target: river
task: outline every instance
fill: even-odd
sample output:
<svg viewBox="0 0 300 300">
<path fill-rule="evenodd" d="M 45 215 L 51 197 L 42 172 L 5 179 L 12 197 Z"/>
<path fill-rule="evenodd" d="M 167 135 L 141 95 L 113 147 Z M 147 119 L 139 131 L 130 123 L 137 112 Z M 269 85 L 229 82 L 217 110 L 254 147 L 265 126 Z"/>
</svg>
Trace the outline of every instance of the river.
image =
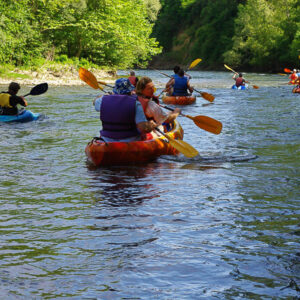
<svg viewBox="0 0 300 300">
<path fill-rule="evenodd" d="M 161 157 L 157 161 L 141 165 L 94 168 L 87 164 L 84 149 L 88 141 L 99 134 L 100 125 L 97 112 L 92 108 L 92 101 L 99 92 L 88 86 L 60 87 L 51 86 L 44 95 L 27 97 L 29 110 L 44 114 L 38 121 L 21 124 L 1 124 L 0 219 L 1 240 L 0 249 L 0 299 L 295 299 L 300 296 L 299 124 L 300 95 L 291 93 L 292 87 L 285 84 L 288 78 L 277 75 L 249 73 L 244 75 L 251 83 L 247 91 L 230 90 L 233 81 L 231 72 L 207 72 L 191 71 L 193 86 L 216 96 L 213 104 L 198 96 L 195 104 L 183 108 L 183 112 L 192 115 L 205 115 L 223 122 L 223 129 L 220 135 L 214 135 L 199 128 L 190 119 L 178 117 L 185 132 L 184 140 L 196 148 L 202 156 L 190 159 L 181 155 L 177 157 Z M 153 71 L 139 70 L 137 76 L 147 75 L 153 78 L 159 93 L 168 79 Z M 23 86 L 20 94 L 26 94 L 31 89 Z M 251 84 L 259 85 L 260 89 L 253 89 Z"/>
</svg>

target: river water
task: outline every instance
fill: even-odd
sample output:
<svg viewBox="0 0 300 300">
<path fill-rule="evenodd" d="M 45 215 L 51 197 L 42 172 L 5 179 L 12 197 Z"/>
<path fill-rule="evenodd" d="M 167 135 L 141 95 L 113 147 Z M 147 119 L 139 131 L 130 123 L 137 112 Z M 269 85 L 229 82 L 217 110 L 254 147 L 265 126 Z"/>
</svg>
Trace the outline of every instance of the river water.
<svg viewBox="0 0 300 300">
<path fill-rule="evenodd" d="M 45 95 L 28 97 L 29 109 L 44 114 L 39 121 L 22 124 L 1 124 L 0 207 L 1 211 L 0 278 L 0 299 L 295 299 L 300 297 L 299 144 L 299 94 L 291 94 L 292 87 L 285 84 L 288 78 L 267 74 L 246 74 L 245 77 L 260 88 L 241 91 L 229 89 L 233 82 L 230 72 L 191 72 L 193 86 L 216 96 L 213 105 L 199 97 L 195 104 L 183 108 L 183 112 L 192 115 L 207 115 L 224 123 L 221 135 L 214 135 L 198 128 L 191 120 L 183 117 L 179 119 L 185 131 L 185 140 L 199 150 L 201 157 L 190 159 L 183 157 L 163 157 L 149 164 L 111 167 L 96 169 L 87 164 L 84 149 L 88 141 L 99 133 L 100 125 L 97 113 L 93 110 L 92 101 L 98 92 L 88 86 L 68 87 L 50 87 Z M 137 71 L 138 76 L 147 75 L 153 78 L 159 93 L 167 79 L 152 71 Z M 23 87 L 20 94 L 26 94 L 31 87 Z"/>
</svg>

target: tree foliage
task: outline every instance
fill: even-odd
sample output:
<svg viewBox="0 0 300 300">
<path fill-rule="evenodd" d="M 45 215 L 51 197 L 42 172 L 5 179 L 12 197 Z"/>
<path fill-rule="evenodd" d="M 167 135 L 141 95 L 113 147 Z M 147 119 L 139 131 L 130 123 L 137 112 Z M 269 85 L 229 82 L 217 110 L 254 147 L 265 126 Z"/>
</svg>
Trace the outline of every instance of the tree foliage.
<svg viewBox="0 0 300 300">
<path fill-rule="evenodd" d="M 298 57 L 300 53 L 300 34 L 299 30 L 300 0 L 181 0 L 163 0 L 161 9 L 154 29 L 153 34 L 164 48 L 162 59 L 170 57 L 174 58 L 176 62 L 184 64 L 200 56 L 203 60 L 200 66 L 212 68 L 223 67 L 224 62 L 234 66 L 239 66 L 250 69 L 273 71 L 280 69 L 284 65 L 296 66 L 299 61 Z"/>
<path fill-rule="evenodd" d="M 84 58 L 99 65 L 121 67 L 129 67 L 135 65 L 142 65 L 154 55 L 158 54 L 161 50 L 156 39 L 150 37 L 156 16 L 160 7 L 158 0 L 26 0 L 12 1 L 8 0 L 0 0 L 0 35 L 2 42 L 0 46 L 0 63 L 12 63 L 17 65 L 30 63 L 33 58 L 43 57 L 53 59 L 61 54 L 70 57 Z"/>
</svg>

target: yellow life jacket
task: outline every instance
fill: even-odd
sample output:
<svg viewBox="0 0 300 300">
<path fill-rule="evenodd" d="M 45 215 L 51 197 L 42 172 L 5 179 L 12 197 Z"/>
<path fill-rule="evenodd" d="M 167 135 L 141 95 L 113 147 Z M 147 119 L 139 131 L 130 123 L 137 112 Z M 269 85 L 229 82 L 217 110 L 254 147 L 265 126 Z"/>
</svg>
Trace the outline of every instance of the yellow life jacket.
<svg viewBox="0 0 300 300">
<path fill-rule="evenodd" d="M 10 104 L 9 99 L 10 101 L 10 97 L 11 95 L 7 93 L 0 93 L 0 106 L 2 107 L 9 108 L 13 108 Z"/>
</svg>

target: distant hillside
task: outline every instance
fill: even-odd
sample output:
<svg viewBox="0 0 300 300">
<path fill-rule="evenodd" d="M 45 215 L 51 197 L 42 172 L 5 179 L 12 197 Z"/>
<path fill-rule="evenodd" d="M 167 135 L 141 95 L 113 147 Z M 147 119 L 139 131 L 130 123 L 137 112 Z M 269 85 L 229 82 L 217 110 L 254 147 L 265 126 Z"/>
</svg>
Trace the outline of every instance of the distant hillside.
<svg viewBox="0 0 300 300">
<path fill-rule="evenodd" d="M 225 63 L 235 67 L 240 67 L 245 70 L 278 71 L 285 67 L 293 68 L 299 66 L 300 42 L 300 24 L 299 20 L 300 10 L 299 0 L 212 0 L 161 0 L 162 7 L 155 24 L 152 36 L 156 38 L 163 48 L 163 52 L 154 58 L 150 64 L 157 66 L 171 67 L 175 64 L 186 65 L 197 57 L 204 59 L 198 67 L 202 69 L 223 69 Z"/>
</svg>

